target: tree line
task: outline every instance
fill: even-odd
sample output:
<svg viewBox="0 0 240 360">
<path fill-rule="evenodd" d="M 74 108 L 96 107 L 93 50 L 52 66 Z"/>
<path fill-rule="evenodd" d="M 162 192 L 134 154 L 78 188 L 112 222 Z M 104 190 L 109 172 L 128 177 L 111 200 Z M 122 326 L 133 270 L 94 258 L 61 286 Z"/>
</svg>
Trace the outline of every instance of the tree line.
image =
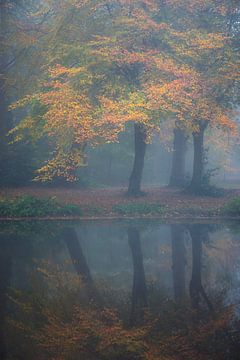
<svg viewBox="0 0 240 360">
<path fill-rule="evenodd" d="M 68 181 L 77 180 L 76 169 L 86 164 L 86 148 L 119 141 L 119 137 L 125 130 L 129 123 L 133 123 L 135 155 L 128 188 L 128 195 L 141 195 L 141 182 L 147 145 L 156 134 L 173 133 L 173 156 L 170 186 L 182 186 L 185 178 L 184 166 L 187 138 L 192 137 L 194 154 L 192 179 L 188 190 L 199 193 L 203 185 L 204 173 L 204 136 L 207 129 L 220 130 L 222 137 L 237 136 L 236 108 L 239 98 L 239 47 L 238 43 L 240 10 L 238 1 L 214 0 L 175 1 L 171 0 L 119 0 L 105 1 L 51 0 L 45 1 L 23 0 L 19 2 L 10 0 L 0 2 L 2 39 L 1 64 L 1 154 L 6 153 L 9 141 L 15 144 L 21 144 L 26 153 L 26 142 L 40 147 L 43 155 L 35 179 L 42 181 L 51 181 L 56 178 L 64 178 Z M 6 162 L 3 156 L 1 163 L 2 173 Z"/>
</svg>

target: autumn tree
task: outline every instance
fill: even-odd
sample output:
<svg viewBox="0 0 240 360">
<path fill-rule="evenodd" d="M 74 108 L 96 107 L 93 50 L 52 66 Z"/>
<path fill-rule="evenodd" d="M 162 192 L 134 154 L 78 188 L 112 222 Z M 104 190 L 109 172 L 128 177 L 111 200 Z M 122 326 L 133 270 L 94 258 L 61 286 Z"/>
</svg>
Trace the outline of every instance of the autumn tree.
<svg viewBox="0 0 240 360">
<path fill-rule="evenodd" d="M 118 73 L 105 52 L 107 47 L 111 45 L 112 39 L 104 37 L 104 33 L 109 31 L 109 25 L 112 21 L 107 7 L 102 3 L 95 7 L 93 0 L 82 4 L 63 1 L 57 4 L 53 1 L 52 6 L 54 17 L 51 30 L 44 40 L 46 60 L 42 68 L 43 72 L 38 85 L 32 95 L 25 97 L 11 108 L 26 106 L 31 109 L 28 116 L 11 132 L 16 135 L 15 140 L 25 139 L 26 131 L 35 142 L 46 136 L 49 141 L 52 151 L 46 164 L 38 170 L 39 176 L 36 178 L 47 181 L 57 177 L 64 177 L 71 181 L 76 180 L 75 169 L 85 164 L 84 151 L 87 145 L 94 146 L 100 143 L 117 141 L 118 133 L 124 129 L 124 121 L 116 122 L 102 116 L 101 103 L 101 97 L 116 96 L 117 92 L 123 93 L 124 89 L 123 77 Z M 89 20 L 86 26 L 86 19 Z"/>
<path fill-rule="evenodd" d="M 139 195 L 141 192 L 140 186 L 146 148 L 146 143 L 150 141 L 153 133 L 161 131 L 163 120 L 174 123 L 176 115 L 174 104 L 178 101 L 184 103 L 184 98 L 190 97 L 192 89 L 187 92 L 188 82 L 190 78 L 194 76 L 190 67 L 183 64 L 181 57 L 177 58 L 175 46 L 179 42 L 179 48 L 186 48 L 186 44 L 184 40 L 180 38 L 178 32 L 173 25 L 172 19 L 169 15 L 172 4 L 169 8 L 166 4 L 159 4 L 153 1 L 145 3 L 136 1 L 130 4 L 124 4 L 125 6 L 121 20 L 125 25 L 125 29 L 118 41 L 122 47 L 114 49 L 115 61 L 127 78 L 131 90 L 128 95 L 128 98 L 121 101 L 120 107 L 118 108 L 116 100 L 112 107 L 109 101 L 105 107 L 107 116 L 111 116 L 120 120 L 124 117 L 134 122 L 135 136 L 135 157 L 133 169 L 129 183 L 128 194 L 133 195 Z M 116 33 L 121 35 L 120 30 Z M 169 96 L 168 100 L 164 99 Z"/>
<path fill-rule="evenodd" d="M 122 101 L 119 110 L 115 102 L 113 106 L 108 102 L 107 113 L 112 112 L 112 116 L 120 118 L 126 116 L 135 122 L 135 160 L 132 174 L 130 178 L 129 193 L 135 195 L 141 193 L 140 188 L 146 145 L 150 138 L 153 131 L 161 131 L 162 120 L 175 122 L 175 133 L 181 139 L 175 138 L 175 146 L 180 142 L 173 165 L 178 164 L 178 169 L 174 168 L 173 179 L 178 174 L 183 178 L 185 143 L 185 135 L 182 131 L 193 135 L 194 141 L 194 165 L 192 189 L 200 186 L 195 181 L 202 182 L 203 174 L 203 134 L 207 125 L 211 124 L 211 128 L 218 127 L 234 132 L 236 128 L 233 121 L 233 117 L 226 103 L 219 101 L 216 89 L 227 86 L 233 90 L 233 84 L 227 83 L 227 77 L 223 78 L 224 69 L 220 62 L 226 57 L 225 63 L 227 74 L 232 63 L 236 66 L 231 47 L 225 35 L 216 25 L 207 28 L 203 18 L 210 12 L 205 22 L 211 23 L 212 3 L 196 1 L 190 7 L 188 2 L 175 3 L 171 1 L 158 5 L 154 1 L 146 3 L 135 2 L 131 3 L 131 10 L 127 11 L 127 18 L 123 19 L 127 25 L 131 24 L 130 31 L 126 25 L 127 33 L 124 37 L 124 49 L 116 49 L 117 57 L 116 61 L 121 62 L 121 70 L 128 69 L 128 76 L 133 73 L 136 77 L 134 81 L 130 79 L 135 85 L 128 97 L 128 102 Z M 214 16 L 219 16 L 224 10 L 224 6 L 214 7 Z M 138 35 L 136 39 L 130 42 L 132 27 Z M 136 65 L 140 71 L 136 71 Z"/>
<path fill-rule="evenodd" d="M 196 28 L 191 18 L 197 18 L 205 5 L 200 0 L 189 6 L 188 2 L 177 3 L 173 1 L 159 2 L 154 0 L 146 1 L 122 1 L 96 2 L 91 0 L 83 2 L 63 0 L 57 3 L 50 1 L 50 12 L 54 14 L 50 23 L 50 28 L 39 44 L 43 50 L 45 62 L 41 65 L 42 74 L 38 85 L 33 88 L 32 94 L 17 102 L 13 107 L 27 106 L 28 114 L 12 132 L 17 140 L 24 139 L 26 133 L 35 141 L 47 137 L 51 151 L 46 163 L 39 169 L 37 179 L 48 181 L 56 177 L 64 177 L 71 181 L 76 179 L 75 169 L 85 164 L 84 149 L 88 146 L 96 146 L 101 143 L 118 141 L 118 136 L 129 122 L 134 123 L 135 133 L 135 159 L 129 185 L 128 193 L 135 196 L 141 194 L 141 182 L 146 146 L 153 134 L 160 131 L 165 121 L 194 134 L 196 146 L 195 154 L 202 158 L 201 138 L 202 124 L 211 123 L 234 129 L 225 109 L 220 106 L 213 91 L 217 83 L 225 84 L 224 77 L 219 77 L 220 68 L 214 65 L 208 73 L 203 70 L 209 56 L 213 60 L 221 54 L 225 56 L 225 37 L 211 27 L 206 31 L 203 25 Z M 178 19 L 177 14 L 180 10 L 186 14 Z"/>
<path fill-rule="evenodd" d="M 69 180 L 75 180 L 74 170 L 84 163 L 84 150 L 87 144 L 95 145 L 102 141 L 116 141 L 119 133 L 129 121 L 135 121 L 137 153 L 131 184 L 135 187 L 133 193 L 137 194 L 140 190 L 140 182 L 146 145 L 147 131 L 145 127 L 149 120 L 149 116 L 146 111 L 142 111 L 141 98 L 136 92 L 140 85 L 140 77 L 150 64 L 147 58 L 152 55 L 152 50 L 147 48 L 143 50 L 139 49 L 145 39 L 145 28 L 140 27 L 141 35 L 136 46 L 136 25 L 140 19 L 142 24 L 147 18 L 137 11 L 130 18 L 131 26 L 123 29 L 129 19 L 129 6 L 123 2 L 118 6 L 114 4 L 100 4 L 94 8 L 92 0 L 83 5 L 76 2 L 63 1 L 57 10 L 54 1 L 52 5 L 55 14 L 52 30 L 44 40 L 46 58 L 45 69 L 39 88 L 36 93 L 18 102 L 16 106 L 28 105 L 32 110 L 28 116 L 14 129 L 12 133 L 17 133 L 16 140 L 20 140 L 24 138 L 26 131 L 35 141 L 46 135 L 53 147 L 53 156 L 39 171 L 39 180 L 50 180 L 55 177 L 65 177 Z M 115 106 L 115 110 L 121 112 L 120 116 L 112 116 L 104 110 L 109 106 L 109 102 L 117 99 L 121 102 L 119 107 Z M 98 21 L 94 21 L 94 26 L 82 26 L 81 41 L 79 41 L 79 24 L 85 25 L 85 18 L 89 19 L 88 24 L 93 24 L 90 17 L 97 17 Z M 149 22 L 150 29 L 156 25 Z M 144 141 L 140 141 L 143 135 Z M 134 45 L 136 50 L 131 49 Z M 123 105 L 125 110 L 121 109 Z"/>
<path fill-rule="evenodd" d="M 209 125 L 212 129 L 221 127 L 228 133 L 233 134 L 237 131 L 234 122 L 233 104 L 236 103 L 236 91 L 239 81 L 238 70 L 237 72 L 238 62 L 235 40 L 237 29 L 236 25 L 239 11 L 236 1 L 231 3 L 225 1 L 221 1 L 217 4 L 211 1 L 203 2 L 199 1 L 195 1 L 190 8 L 192 15 L 184 26 L 191 27 L 191 31 L 198 32 L 201 27 L 204 37 L 196 48 L 191 48 L 186 52 L 184 61 L 192 66 L 198 74 L 200 81 L 198 85 L 199 99 L 193 103 L 195 110 L 186 112 L 186 117 L 190 115 L 192 123 L 197 126 L 192 132 L 193 136 L 194 152 L 193 174 L 191 183 L 190 190 L 194 192 L 201 192 L 203 187 L 203 181 L 205 172 L 204 167 L 204 134 Z M 184 12 L 181 1 L 177 7 L 178 13 L 184 17 Z M 199 49 L 206 49 L 200 53 Z"/>
</svg>

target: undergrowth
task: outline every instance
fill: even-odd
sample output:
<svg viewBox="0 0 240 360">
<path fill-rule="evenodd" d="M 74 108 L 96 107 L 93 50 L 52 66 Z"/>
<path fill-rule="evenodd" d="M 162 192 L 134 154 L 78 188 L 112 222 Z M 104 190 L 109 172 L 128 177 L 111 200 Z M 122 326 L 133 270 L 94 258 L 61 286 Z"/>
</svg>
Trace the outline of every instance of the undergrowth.
<svg viewBox="0 0 240 360">
<path fill-rule="evenodd" d="M 60 215 L 64 216 L 71 215 L 82 215 L 82 211 L 80 207 L 76 205 L 72 204 L 60 204 L 55 197 L 43 198 L 38 198 L 33 196 L 26 195 L 11 199 L 4 199 L 0 201 L 0 216 L 5 217 L 36 217 L 56 215 Z"/>
<path fill-rule="evenodd" d="M 240 216 L 240 197 L 235 197 L 227 203 L 226 204 L 223 209 L 222 212 L 225 214 L 233 216 Z"/>
<path fill-rule="evenodd" d="M 119 213 L 117 214 L 126 215 L 135 215 L 139 214 L 143 215 L 154 214 L 159 214 L 157 215 L 163 214 L 164 210 L 163 206 L 159 204 L 155 203 L 154 204 L 145 202 L 141 203 L 129 203 L 117 204 L 113 206 L 113 211 Z"/>
</svg>

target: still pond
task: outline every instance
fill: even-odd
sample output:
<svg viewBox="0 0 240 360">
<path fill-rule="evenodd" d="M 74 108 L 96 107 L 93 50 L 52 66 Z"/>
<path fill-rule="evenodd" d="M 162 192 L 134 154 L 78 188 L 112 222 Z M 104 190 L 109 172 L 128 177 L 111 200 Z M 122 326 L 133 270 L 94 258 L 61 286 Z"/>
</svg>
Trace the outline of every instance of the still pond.
<svg viewBox="0 0 240 360">
<path fill-rule="evenodd" d="M 51 221 L 0 222 L 0 359 L 64 360 L 155 359 L 240 359 L 240 224 L 236 222 L 224 223 L 163 223 L 158 220 L 116 220 L 108 221 L 57 222 Z"/>
</svg>

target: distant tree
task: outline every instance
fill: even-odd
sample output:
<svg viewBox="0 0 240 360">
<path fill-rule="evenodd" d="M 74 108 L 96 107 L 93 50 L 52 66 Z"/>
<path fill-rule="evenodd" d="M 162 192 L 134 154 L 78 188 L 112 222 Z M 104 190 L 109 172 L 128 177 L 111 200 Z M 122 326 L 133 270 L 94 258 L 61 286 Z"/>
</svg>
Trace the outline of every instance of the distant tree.
<svg viewBox="0 0 240 360">
<path fill-rule="evenodd" d="M 177 116 L 177 128 L 185 129 L 186 135 L 192 133 L 193 137 L 194 149 L 193 175 L 190 187 L 191 192 L 201 192 L 204 176 L 204 134 L 207 127 L 224 129 L 229 134 L 236 133 L 232 106 L 236 98 L 235 94 L 239 81 L 237 68 L 238 60 L 236 53 L 235 35 L 231 36 L 229 32 L 230 20 L 236 34 L 236 28 L 233 24 L 233 19 L 237 20 L 236 14 L 239 13 L 237 2 L 231 3 L 222 0 L 217 4 L 211 0 L 203 2 L 199 1 L 188 1 L 178 2 L 172 1 L 166 2 L 173 5 L 172 10 L 179 39 L 173 46 L 176 57 L 192 70 L 192 76 L 189 80 L 189 90 L 192 86 L 192 93 L 187 94 L 185 101 L 180 100 L 173 94 L 175 115 Z M 177 175 L 182 178 L 183 168 L 184 141 L 182 136 L 182 146 L 178 146 L 179 154 L 174 150 L 172 173 L 170 184 Z M 177 139 L 176 134 L 180 137 L 179 132 L 175 132 L 174 141 L 176 146 Z M 183 48 L 182 41 L 188 46 Z"/>
<path fill-rule="evenodd" d="M 1 131 L 0 138 L 0 185 L 19 185 L 31 179 L 33 175 L 34 148 L 29 149 L 23 142 L 12 144 L 11 139 L 8 135 L 9 130 L 16 125 L 16 118 L 8 109 L 9 105 L 17 98 L 24 95 L 31 87 L 38 68 L 35 64 L 39 63 L 40 56 L 33 57 L 33 49 L 35 44 L 42 34 L 42 23 L 45 18 L 45 14 L 42 9 L 40 13 L 36 13 L 40 2 L 27 0 L 16 1 L 12 0 L 2 0 L 0 4 L 0 27 L 1 39 L 0 62 L 0 127 Z"/>
<path fill-rule="evenodd" d="M 170 187 L 175 187 L 184 186 L 186 183 L 185 166 L 185 157 L 187 149 L 187 140 L 188 136 L 185 131 L 176 125 L 176 126 L 173 132 L 174 135 L 173 146 L 172 164 L 170 177 L 169 184 Z"/>
</svg>

